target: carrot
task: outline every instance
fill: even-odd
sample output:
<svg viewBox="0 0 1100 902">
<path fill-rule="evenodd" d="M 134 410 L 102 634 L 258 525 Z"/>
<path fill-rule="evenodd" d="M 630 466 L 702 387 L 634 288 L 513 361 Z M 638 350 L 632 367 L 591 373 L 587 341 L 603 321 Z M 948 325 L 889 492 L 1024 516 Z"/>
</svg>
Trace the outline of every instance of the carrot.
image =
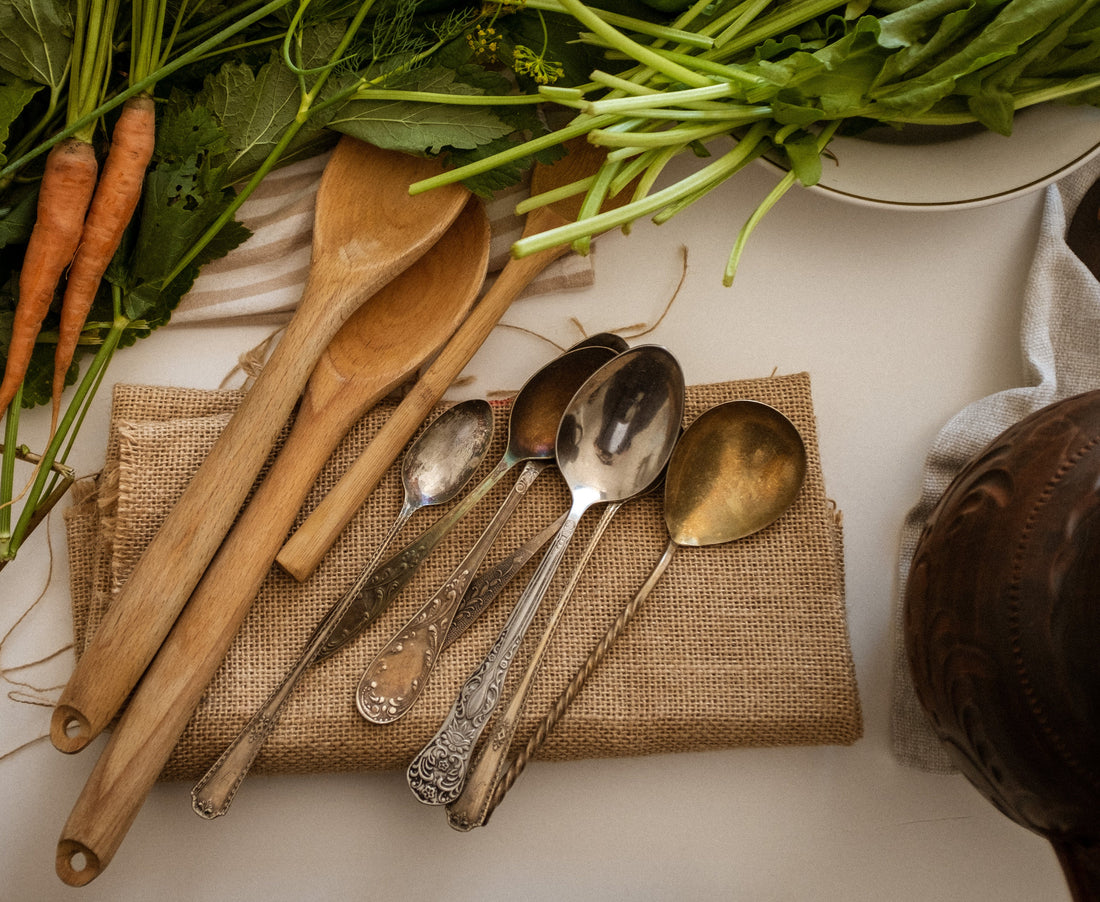
<svg viewBox="0 0 1100 902">
<path fill-rule="evenodd" d="M 97 164 L 92 145 L 74 137 L 58 143 L 48 154 L 39 190 L 37 217 L 25 254 L 19 280 L 19 292 L 3 379 L 0 383 L 0 414 L 7 409 L 25 376 L 42 322 L 48 311 L 61 276 L 74 257 L 81 237 L 85 215 L 95 187 Z"/>
<path fill-rule="evenodd" d="M 102 278 L 119 245 L 139 201 L 145 174 L 153 153 L 155 132 L 154 102 L 148 94 L 140 94 L 127 101 L 113 130 L 111 145 L 84 224 L 83 235 L 69 274 L 61 310 L 58 342 L 55 353 L 52 394 L 54 422 L 56 422 L 67 372 L 73 358 L 78 340 Z"/>
</svg>

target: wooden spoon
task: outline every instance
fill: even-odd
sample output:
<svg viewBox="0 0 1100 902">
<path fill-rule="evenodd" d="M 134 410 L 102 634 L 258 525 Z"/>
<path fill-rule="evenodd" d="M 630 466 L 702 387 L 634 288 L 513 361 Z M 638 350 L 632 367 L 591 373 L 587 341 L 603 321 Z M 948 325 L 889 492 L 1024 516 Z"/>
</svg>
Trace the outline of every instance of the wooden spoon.
<svg viewBox="0 0 1100 902">
<path fill-rule="evenodd" d="M 423 258 L 382 289 L 348 319 L 316 364 L 286 444 L 211 563 L 145 675 L 84 788 L 62 832 L 57 851 L 57 872 L 66 883 L 82 886 L 103 871 L 117 849 L 226 654 L 316 476 L 344 434 L 380 398 L 414 374 L 417 367 L 445 341 L 476 299 L 488 265 L 489 223 L 480 201 L 471 200 L 454 224 Z"/>
<path fill-rule="evenodd" d="M 281 549 L 276 562 L 298 580 L 306 580 L 403 448 L 412 434 L 484 342 L 506 310 L 538 274 L 570 249 L 566 244 L 509 261 L 485 296 L 357 460 Z M 589 177 L 605 160 L 604 152 L 582 139 L 569 144 L 569 153 L 548 167 L 535 167 L 531 188 L 534 195 Z M 525 238 L 574 221 L 578 217 L 583 194 L 532 211 L 527 217 L 523 233 Z M 605 202 L 605 209 L 625 203 L 631 191 L 626 190 Z"/>
<path fill-rule="evenodd" d="M 463 208 L 469 194 L 463 188 L 409 197 L 408 185 L 438 168 L 434 161 L 383 151 L 350 138 L 342 138 L 328 163 L 318 193 L 311 268 L 302 301 L 271 359 L 111 605 L 63 692 L 51 720 L 51 741 L 65 753 L 81 750 L 110 722 L 149 664 L 232 524 L 276 438 L 299 397 L 316 360 L 343 323 L 370 296 L 429 249 Z"/>
</svg>

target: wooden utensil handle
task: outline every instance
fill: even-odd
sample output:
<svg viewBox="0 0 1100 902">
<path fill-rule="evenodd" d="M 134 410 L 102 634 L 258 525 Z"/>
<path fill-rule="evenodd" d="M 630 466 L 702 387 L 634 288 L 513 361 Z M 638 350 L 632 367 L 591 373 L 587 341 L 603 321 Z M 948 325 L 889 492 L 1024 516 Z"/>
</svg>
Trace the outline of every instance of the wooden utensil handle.
<svg viewBox="0 0 1100 902">
<path fill-rule="evenodd" d="M 157 651 L 232 524 L 278 434 L 298 398 L 318 355 L 341 322 L 319 322 L 316 316 L 295 318 L 260 376 L 138 562 L 131 576 L 111 603 L 88 648 L 80 658 L 51 718 L 51 740 L 60 751 L 75 752 L 85 747 L 115 716 Z"/>
<path fill-rule="evenodd" d="M 543 269 L 569 249 L 566 245 L 537 253 L 525 258 L 509 261 L 489 290 L 360 456 L 285 544 L 277 557 L 278 564 L 297 580 L 303 581 L 311 575 L 334 542 L 370 494 L 417 429 L 484 342 L 510 304 Z M 531 214 L 528 231 L 544 231 L 549 225 L 540 225 L 542 219 Z M 545 219 L 557 225 L 558 217 L 547 211 Z M 529 228 L 533 219 L 536 228 Z"/>
<path fill-rule="evenodd" d="M 273 466 L 212 561 L 140 683 L 78 799 L 61 835 L 57 851 L 57 873 L 65 883 L 83 886 L 107 866 L 186 727 L 202 695 L 223 660 L 269 570 L 285 532 L 332 448 L 354 417 L 347 412 L 336 422 L 314 415 L 300 416 Z M 272 523 L 284 524 L 277 533 L 269 528 Z"/>
</svg>

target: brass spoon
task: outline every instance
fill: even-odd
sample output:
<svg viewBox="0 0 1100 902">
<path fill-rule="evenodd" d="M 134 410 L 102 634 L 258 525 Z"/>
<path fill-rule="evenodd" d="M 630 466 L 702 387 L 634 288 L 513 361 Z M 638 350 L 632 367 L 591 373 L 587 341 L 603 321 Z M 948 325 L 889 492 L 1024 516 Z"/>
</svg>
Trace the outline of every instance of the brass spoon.
<svg viewBox="0 0 1100 902">
<path fill-rule="evenodd" d="M 511 407 L 507 447 L 498 464 L 468 496 L 482 498 L 508 471 L 525 462 L 511 491 L 472 547 L 439 588 L 375 656 L 362 677 L 355 694 L 357 708 L 365 719 L 376 724 L 391 724 L 409 711 L 421 693 L 438 659 L 442 643 L 472 578 L 505 524 L 536 479 L 554 461 L 554 443 L 558 424 L 572 397 L 590 375 L 617 353 L 606 347 L 586 347 L 560 355 L 530 377 L 516 397 Z"/>
<path fill-rule="evenodd" d="M 302 300 L 276 350 L 192 480 L 141 557 L 75 667 L 53 713 L 50 730 L 52 743 L 63 752 L 75 752 L 85 747 L 114 717 L 150 663 L 235 519 L 281 428 L 286 422 L 320 354 L 348 317 L 372 294 L 419 258 L 443 233 L 460 212 L 469 195 L 465 189 L 408 197 L 408 185 L 439 167 L 434 161 L 384 151 L 350 138 L 342 138 L 326 167 L 318 192 L 310 272 Z"/>
<path fill-rule="evenodd" d="M 492 437 L 492 410 L 488 402 L 478 399 L 460 403 L 450 408 L 430 423 L 406 453 L 402 468 L 404 500 L 397 516 L 357 582 L 326 614 L 290 670 L 249 722 L 192 790 L 193 809 L 208 820 L 225 813 L 267 736 L 274 727 L 281 709 L 302 675 L 313 662 L 328 633 L 337 622 L 377 564 L 388 545 L 415 512 L 425 507 L 445 503 L 456 496 L 484 460 Z"/>
<path fill-rule="evenodd" d="M 671 540 L 650 575 L 590 653 L 530 739 L 503 775 L 498 768 L 492 779 L 473 785 L 448 810 L 448 820 L 454 829 L 467 830 L 483 825 L 610 649 L 637 614 L 680 547 L 701 547 L 729 542 L 753 534 L 775 521 L 793 504 L 801 488 L 806 470 L 806 450 L 800 435 L 789 419 L 773 408 L 760 402 L 741 400 L 718 405 L 703 413 L 685 430 L 670 458 L 665 483 L 665 519 Z"/>
<path fill-rule="evenodd" d="M 579 390 L 563 415 L 556 444 L 557 465 L 572 493 L 569 516 L 550 546 L 486 657 L 465 682 L 440 729 L 411 762 L 406 776 L 415 795 L 425 804 L 446 804 L 459 796 L 476 741 L 496 707 L 508 668 L 547 590 L 583 514 L 594 504 L 615 502 L 634 495 L 654 481 L 666 463 L 680 429 L 684 400 L 683 371 L 669 351 L 656 346 L 641 346 L 621 354 L 596 372 Z"/>
</svg>

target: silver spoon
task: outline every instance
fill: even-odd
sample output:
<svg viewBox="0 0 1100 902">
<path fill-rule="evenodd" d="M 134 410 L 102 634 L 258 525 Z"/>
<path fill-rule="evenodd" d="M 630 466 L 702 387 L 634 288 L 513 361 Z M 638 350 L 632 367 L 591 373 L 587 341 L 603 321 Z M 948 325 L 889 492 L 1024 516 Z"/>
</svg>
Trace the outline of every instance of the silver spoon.
<svg viewBox="0 0 1100 902">
<path fill-rule="evenodd" d="M 510 664 L 568 546 L 581 517 L 593 504 L 623 500 L 651 484 L 665 465 L 679 432 L 684 402 L 684 378 L 678 362 L 666 349 L 645 345 L 619 355 L 590 378 L 575 395 L 561 421 L 556 442 L 557 463 L 572 495 L 569 514 L 485 659 L 467 679 L 439 731 L 412 761 L 407 774 L 411 789 L 426 804 L 445 804 L 455 800 L 462 788 L 474 745 L 496 706 Z"/>
<path fill-rule="evenodd" d="M 680 547 L 721 544 L 751 535 L 777 520 L 796 500 L 806 473 L 806 448 L 796 428 L 782 413 L 767 405 L 752 401 L 733 401 L 711 408 L 691 423 L 678 443 L 669 463 L 665 486 L 665 521 L 670 534 L 670 542 L 645 583 L 608 629 L 522 749 L 492 786 L 481 788 L 477 799 L 463 795 L 448 812 L 450 825 L 464 831 L 484 824 L 606 655 L 649 596 Z"/>
<path fill-rule="evenodd" d="M 398 515 L 369 562 L 355 583 L 325 615 L 293 666 L 263 705 L 192 790 L 192 806 L 204 818 L 215 818 L 227 811 L 240 785 L 278 719 L 279 712 L 301 676 L 314 660 L 318 651 L 368 578 L 386 548 L 413 514 L 421 508 L 444 503 L 454 498 L 481 464 L 491 443 L 493 428 L 491 407 L 486 401 L 478 399 L 460 403 L 446 410 L 428 426 L 406 452 L 402 466 L 404 500 Z"/>
<path fill-rule="evenodd" d="M 513 689 L 507 705 L 494 723 L 490 738 L 483 744 L 470 769 L 460 796 L 447 806 L 448 821 L 455 828 L 463 831 L 482 825 L 488 816 L 495 789 L 502 778 L 508 761 L 507 756 L 520 721 L 527 698 L 541 670 L 543 661 L 583 571 L 614 517 L 626 502 L 656 490 L 663 481 L 663 473 L 639 494 L 606 505 L 546 624 L 537 644 L 529 656 L 526 669 Z"/>
<path fill-rule="evenodd" d="M 391 724 L 409 711 L 423 690 L 441 652 L 441 646 L 465 592 L 497 536 L 535 480 L 553 461 L 556 430 L 568 403 L 588 377 L 617 354 L 607 347 L 584 347 L 558 356 L 528 379 L 511 406 L 507 447 L 498 464 L 470 494 L 480 498 L 518 463 L 526 462 L 512 489 L 471 549 L 438 589 L 376 655 L 361 678 L 355 694 L 356 706 L 364 718 L 375 724 Z"/>
<path fill-rule="evenodd" d="M 413 578 L 422 563 L 440 542 L 444 539 L 459 520 L 472 510 L 485 494 L 472 492 L 409 544 L 376 567 L 370 579 L 362 586 L 338 624 L 333 627 L 328 639 L 318 652 L 316 660 L 321 660 L 336 652 L 382 614 L 391 602 Z M 623 338 L 607 332 L 590 336 L 567 350 L 572 351 L 584 347 L 610 348 L 618 353 L 629 347 Z M 492 486 L 482 486 L 486 493 Z"/>
</svg>

